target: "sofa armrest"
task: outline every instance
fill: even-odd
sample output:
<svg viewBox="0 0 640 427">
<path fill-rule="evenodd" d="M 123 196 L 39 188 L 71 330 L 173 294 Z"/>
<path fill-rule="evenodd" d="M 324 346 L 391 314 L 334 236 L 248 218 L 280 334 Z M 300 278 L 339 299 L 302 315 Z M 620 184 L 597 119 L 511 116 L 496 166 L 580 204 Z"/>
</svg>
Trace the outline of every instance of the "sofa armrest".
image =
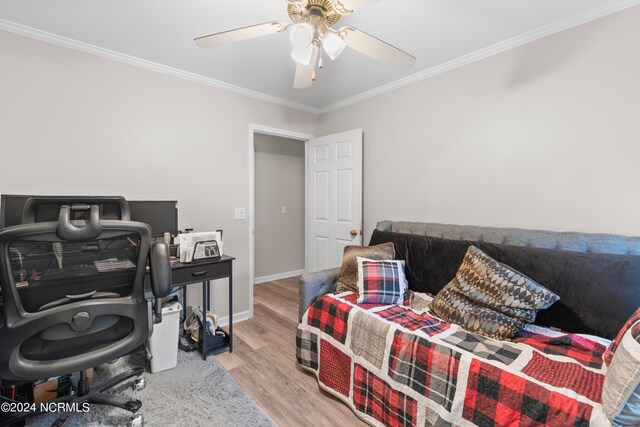
<svg viewBox="0 0 640 427">
<path fill-rule="evenodd" d="M 323 270 L 317 272 L 307 273 L 303 274 L 299 281 L 299 321 L 301 321 L 303 316 L 307 309 L 318 297 L 335 291 L 336 286 L 336 282 L 339 276 L 340 268 L 338 268 Z"/>
</svg>

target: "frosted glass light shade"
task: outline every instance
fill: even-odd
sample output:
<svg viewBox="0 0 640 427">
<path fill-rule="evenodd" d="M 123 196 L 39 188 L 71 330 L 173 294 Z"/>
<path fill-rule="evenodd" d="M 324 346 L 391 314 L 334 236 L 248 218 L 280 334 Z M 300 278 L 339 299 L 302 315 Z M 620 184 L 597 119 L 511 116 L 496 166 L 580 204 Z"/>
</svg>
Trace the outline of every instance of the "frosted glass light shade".
<svg viewBox="0 0 640 427">
<path fill-rule="evenodd" d="M 331 31 L 327 31 L 322 38 L 322 45 L 329 58 L 332 60 L 334 60 L 345 50 L 346 44 L 338 35 Z"/>
<path fill-rule="evenodd" d="M 290 34 L 290 39 L 292 44 L 294 48 L 299 49 L 308 47 L 311 43 L 315 32 L 313 26 L 310 24 L 304 23 L 293 25 Z"/>
</svg>

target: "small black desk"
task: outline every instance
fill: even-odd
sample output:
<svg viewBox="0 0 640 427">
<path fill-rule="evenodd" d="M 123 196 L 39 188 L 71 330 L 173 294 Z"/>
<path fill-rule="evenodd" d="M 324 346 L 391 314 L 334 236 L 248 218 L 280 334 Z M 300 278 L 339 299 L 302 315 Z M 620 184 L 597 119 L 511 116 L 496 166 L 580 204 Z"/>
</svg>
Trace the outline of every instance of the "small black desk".
<svg viewBox="0 0 640 427">
<path fill-rule="evenodd" d="M 228 332 L 221 343 L 212 347 L 206 342 L 217 337 L 208 338 L 205 332 L 206 324 L 201 330 L 202 343 L 200 348 L 204 361 L 210 353 L 211 354 L 227 347 L 231 353 L 233 349 L 232 316 L 232 292 L 233 288 L 232 279 L 232 265 L 235 258 L 227 255 L 222 255 L 221 259 L 207 259 L 191 262 L 193 263 L 176 263 L 172 264 L 172 283 L 173 287 L 182 287 L 182 315 L 183 321 L 186 317 L 186 286 L 195 283 L 202 283 L 203 313 L 203 318 L 206 319 L 207 312 L 210 310 L 210 281 L 223 278 L 228 278 L 229 296 L 228 295 L 229 311 L 229 316 Z M 145 280 L 149 279 L 148 273 Z"/>
</svg>

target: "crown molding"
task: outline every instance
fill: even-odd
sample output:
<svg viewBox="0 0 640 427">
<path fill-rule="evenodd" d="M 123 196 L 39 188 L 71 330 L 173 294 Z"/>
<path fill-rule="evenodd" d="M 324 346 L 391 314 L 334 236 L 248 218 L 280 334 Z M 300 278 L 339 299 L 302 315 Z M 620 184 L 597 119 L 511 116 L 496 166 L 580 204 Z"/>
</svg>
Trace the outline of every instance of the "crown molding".
<svg viewBox="0 0 640 427">
<path fill-rule="evenodd" d="M 44 31 L 6 20 L 0 19 L 0 30 L 35 39 L 108 59 L 187 80 L 208 86 L 232 92 L 262 101 L 314 114 L 320 114 L 320 109 L 301 104 L 277 97 L 258 92 L 193 73 L 103 48 L 76 40 Z"/>
<path fill-rule="evenodd" d="M 612 0 L 602 5 L 581 13 L 498 43 L 403 78 L 330 105 L 319 109 L 320 115 L 346 107 L 362 101 L 441 74 L 506 51 L 554 34 L 592 21 L 640 4 L 640 0 Z"/>
<path fill-rule="evenodd" d="M 216 88 L 228 91 L 266 102 L 318 115 L 325 114 L 391 91 L 441 74 L 554 34 L 589 22 L 640 4 L 640 0 L 610 0 L 604 4 L 584 12 L 501 42 L 395 81 L 321 108 L 317 108 L 258 92 L 193 73 L 96 46 L 6 20 L 0 19 L 0 30 L 6 31 L 116 61 Z"/>
</svg>

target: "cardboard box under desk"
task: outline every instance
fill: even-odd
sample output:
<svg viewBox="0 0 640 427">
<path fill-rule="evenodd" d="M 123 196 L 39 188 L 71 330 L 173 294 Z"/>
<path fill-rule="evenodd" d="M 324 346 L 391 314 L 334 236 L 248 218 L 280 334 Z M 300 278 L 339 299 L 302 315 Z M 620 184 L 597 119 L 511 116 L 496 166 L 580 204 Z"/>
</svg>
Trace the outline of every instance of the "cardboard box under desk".
<svg viewBox="0 0 640 427">
<path fill-rule="evenodd" d="M 56 377 L 43 382 L 41 382 L 34 384 L 33 394 L 34 402 L 37 404 L 43 403 L 63 396 L 58 396 L 59 380 L 60 377 Z M 87 378 L 89 384 L 93 384 L 93 368 L 87 370 Z M 72 382 L 78 383 L 77 382 L 81 373 L 77 372 L 72 375 Z"/>
</svg>

